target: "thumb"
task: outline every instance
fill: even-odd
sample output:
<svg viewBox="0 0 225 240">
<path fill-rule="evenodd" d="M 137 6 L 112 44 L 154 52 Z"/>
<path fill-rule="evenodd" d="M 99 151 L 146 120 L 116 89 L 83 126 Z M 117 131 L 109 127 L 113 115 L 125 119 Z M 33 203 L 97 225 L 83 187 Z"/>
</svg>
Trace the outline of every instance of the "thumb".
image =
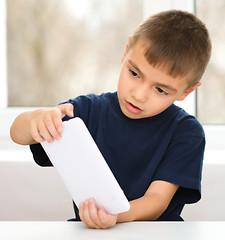
<svg viewBox="0 0 225 240">
<path fill-rule="evenodd" d="M 62 118 L 66 115 L 68 115 L 70 117 L 74 117 L 74 111 L 73 113 L 74 108 L 72 104 L 70 103 L 65 103 L 67 104 L 63 104 L 59 106 L 62 114 Z"/>
</svg>

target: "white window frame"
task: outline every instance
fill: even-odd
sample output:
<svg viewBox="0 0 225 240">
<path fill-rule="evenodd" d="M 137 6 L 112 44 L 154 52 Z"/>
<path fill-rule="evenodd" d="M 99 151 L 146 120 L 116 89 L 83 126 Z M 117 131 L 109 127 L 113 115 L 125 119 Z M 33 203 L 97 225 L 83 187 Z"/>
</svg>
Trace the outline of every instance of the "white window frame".
<svg viewBox="0 0 225 240">
<path fill-rule="evenodd" d="M 0 75 L 0 117 L 1 121 L 0 128 L 0 150 L 6 147 L 10 147 L 14 148 L 15 144 L 10 141 L 9 132 L 10 127 L 12 123 L 15 118 L 19 113 L 34 108 L 14 108 L 8 107 L 7 74 L 7 55 L 6 51 L 7 47 L 6 36 L 6 0 L 2 0 L 4 1 L 0 1 L 0 34 L 1 38 L 0 51 L 0 64 L 1 68 Z M 225 125 L 203 125 L 206 135 L 206 140 L 207 140 L 205 157 L 207 162 L 221 162 L 225 163 L 224 157 L 225 155 Z M 147 0 L 143 0 L 144 4 L 144 18 L 146 18 L 150 15 L 164 10 L 172 9 L 178 9 L 185 10 L 190 12 L 194 12 L 195 6 L 195 0 L 159 0 L 155 1 Z M 196 94 L 195 92 L 189 95 L 183 102 L 176 102 L 176 104 L 184 108 L 188 112 L 193 115 L 196 115 Z"/>
<path fill-rule="evenodd" d="M 4 1 L 0 1 L 0 34 L 2 37 L 1 36 L 0 53 L 0 63 L 1 67 L 0 76 L 0 109 L 7 107 L 7 71 L 6 50 L 7 49 L 6 46 L 6 2 Z"/>
</svg>

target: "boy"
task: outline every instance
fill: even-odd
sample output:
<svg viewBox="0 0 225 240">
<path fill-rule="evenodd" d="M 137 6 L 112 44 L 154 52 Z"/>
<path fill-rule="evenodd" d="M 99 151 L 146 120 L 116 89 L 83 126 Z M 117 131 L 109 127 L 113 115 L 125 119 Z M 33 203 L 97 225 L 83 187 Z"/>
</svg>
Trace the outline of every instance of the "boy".
<svg viewBox="0 0 225 240">
<path fill-rule="evenodd" d="M 185 204 L 197 202 L 201 197 L 201 180 L 202 162 L 205 143 L 204 132 L 199 122 L 180 108 L 173 104 L 175 100 L 183 100 L 201 84 L 200 80 L 210 59 L 211 49 L 210 39 L 206 28 L 203 23 L 190 13 L 175 10 L 171 10 L 154 15 L 146 20 L 129 39 L 122 60 L 122 66 L 116 93 L 108 93 L 98 96 L 93 94 L 78 97 L 53 108 L 47 109 L 41 109 L 31 112 L 25 112 L 18 116 L 11 127 L 11 137 L 16 143 L 29 145 L 37 163 L 42 166 L 51 166 L 51 163 L 39 143 L 45 140 L 51 142 L 60 138 L 63 130 L 62 121 L 78 116 L 83 119 L 103 155 L 131 204 L 131 209 L 127 212 L 115 215 L 109 215 L 104 210 L 104 205 L 96 209 L 94 199 L 89 199 L 80 205 L 79 209 L 74 205 L 77 221 L 81 220 L 90 228 L 108 228 L 113 226 L 118 222 L 124 222 L 142 220 L 182 220 L 180 214 Z"/>
</svg>

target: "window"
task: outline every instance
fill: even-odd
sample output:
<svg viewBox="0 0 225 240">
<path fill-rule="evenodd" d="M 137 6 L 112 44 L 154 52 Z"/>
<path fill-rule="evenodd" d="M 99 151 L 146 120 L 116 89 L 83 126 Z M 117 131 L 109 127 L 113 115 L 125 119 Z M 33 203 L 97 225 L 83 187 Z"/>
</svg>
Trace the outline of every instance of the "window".
<svg viewBox="0 0 225 240">
<path fill-rule="evenodd" d="M 121 58 L 129 35 L 143 19 L 143 1 L 135 0 L 126 0 L 120 1 L 110 0 L 106 1 L 96 0 L 52 0 L 48 1 L 42 0 L 2 0 L 0 4 L 0 29 L 4 42 L 1 42 L 0 57 L 1 64 L 0 79 L 0 116 L 1 120 L 0 131 L 0 150 L 10 147 L 15 148 L 20 148 L 11 142 L 9 135 L 9 129 L 14 119 L 19 113 L 36 106 L 52 106 L 81 94 L 93 92 L 98 93 L 116 90 L 117 82 L 121 65 Z"/>
<path fill-rule="evenodd" d="M 13 107 L 48 106 L 55 105 L 59 102 L 78 95 L 93 92 L 97 93 L 115 90 L 120 67 L 120 61 L 126 42 L 127 36 L 132 33 L 137 26 L 148 16 L 156 12 L 173 8 L 185 9 L 191 11 L 193 10 L 192 0 L 185 1 L 169 0 L 152 1 L 146 0 L 141 1 L 137 0 L 132 0 L 116 1 L 110 0 L 103 2 L 99 0 L 87 0 L 83 1 L 67 0 L 56 0 L 48 1 L 26 0 L 22 1 L 16 0 L 7 0 L 7 76 L 3 89 L 4 95 L 3 107 Z M 195 98 L 193 94 L 188 100 L 180 105 L 193 114 L 195 113 L 194 100 Z M 6 9 L 4 5 L 2 9 Z"/>
<path fill-rule="evenodd" d="M 0 108 L 2 108 L 6 107 L 7 103 L 7 83 L 6 78 L 7 80 L 6 71 L 6 29 L 6 6 L 5 1 L 0 1 L 0 32 L 1 36 L 0 53 L 0 63 L 1 67 L 0 76 Z"/>
<path fill-rule="evenodd" d="M 224 163 L 225 149 L 225 113 L 224 109 L 225 99 L 225 81 L 224 83 L 225 71 L 223 65 L 225 53 L 224 45 L 225 35 L 224 18 L 225 2 L 222 0 L 214 1 L 210 0 L 206 1 L 200 0 L 196 0 L 196 15 L 205 22 L 209 30 L 212 42 L 212 56 L 210 62 L 202 80 L 203 84 L 198 90 L 197 95 L 197 117 L 204 125 L 206 136 L 206 152 L 205 157 L 209 162 L 218 163 Z"/>
<path fill-rule="evenodd" d="M 223 111 L 224 97 L 223 64 L 223 43 L 224 33 L 223 14 L 224 4 L 222 0 L 215 1 L 191 0 L 182 1 L 178 0 L 122 0 L 109 0 L 105 1 L 97 0 L 53 0 L 49 1 L 41 0 L 2 0 L 0 4 L 0 32 L 1 36 L 7 36 L 7 40 L 3 37 L 0 46 L 0 60 L 1 64 L 0 79 L 0 116 L 1 120 L 0 131 L 0 141 L 1 147 L 8 146 L 9 138 L 9 128 L 13 120 L 18 113 L 32 106 L 50 106 L 78 95 L 93 92 L 97 93 L 116 90 L 117 81 L 121 64 L 121 59 L 128 35 L 148 16 L 154 13 L 172 8 L 185 10 L 193 12 L 195 7 L 196 13 L 206 24 L 210 30 L 213 44 L 213 56 L 209 67 L 203 79 L 203 84 L 197 94 L 193 93 L 183 102 L 177 102 L 191 114 L 196 114 L 202 123 L 211 125 L 204 125 L 207 139 L 207 149 L 225 149 L 224 135 L 225 131 L 225 125 L 215 125 L 219 123 L 224 124 L 225 120 L 225 111 Z M 3 139 L 8 139 L 3 145 Z M 6 48 L 7 50 L 7 62 L 6 59 Z"/>
<path fill-rule="evenodd" d="M 96 0 L 84 0 L 80 1 L 68 0 L 53 0 L 49 1 L 41 0 L 7 0 L 7 42 L 8 46 L 7 50 L 8 62 L 8 106 L 12 107 L 19 106 L 54 106 L 60 102 L 77 96 L 81 94 L 86 94 L 91 92 L 98 93 L 116 90 L 118 76 L 121 64 L 121 59 L 128 37 L 143 19 L 143 2 L 138 0 L 126 0 L 120 1 L 110 0 L 106 1 Z"/>
<path fill-rule="evenodd" d="M 224 109 L 225 101 L 225 70 L 224 66 L 225 50 L 225 21 L 224 17 L 225 7 L 225 1 L 221 0 L 214 1 L 212 0 L 208 0 L 207 2 L 203 0 L 196 0 L 196 13 L 206 24 L 208 28 L 211 35 L 212 45 L 213 45 L 212 56 L 209 65 L 205 74 L 202 80 L 202 86 L 198 89 L 197 108 L 197 115 L 200 121 L 205 124 L 225 124 L 225 107 Z"/>
</svg>

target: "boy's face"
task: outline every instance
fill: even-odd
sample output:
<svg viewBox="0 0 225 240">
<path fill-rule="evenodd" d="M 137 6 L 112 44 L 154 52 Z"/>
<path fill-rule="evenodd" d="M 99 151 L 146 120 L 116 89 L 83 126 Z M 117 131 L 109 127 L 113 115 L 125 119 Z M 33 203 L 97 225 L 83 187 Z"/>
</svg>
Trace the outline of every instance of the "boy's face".
<svg viewBox="0 0 225 240">
<path fill-rule="evenodd" d="M 200 83 L 194 87 L 186 91 L 188 85 L 187 78 L 173 78 L 158 68 L 155 68 L 148 63 L 144 55 L 145 49 L 145 40 L 140 39 L 129 49 L 128 53 L 126 48 L 122 61 L 123 62 L 118 84 L 118 97 L 120 106 L 123 113 L 128 117 L 132 119 L 137 119 L 155 116 L 166 109 L 176 100 L 182 100 L 200 84 Z"/>
</svg>

